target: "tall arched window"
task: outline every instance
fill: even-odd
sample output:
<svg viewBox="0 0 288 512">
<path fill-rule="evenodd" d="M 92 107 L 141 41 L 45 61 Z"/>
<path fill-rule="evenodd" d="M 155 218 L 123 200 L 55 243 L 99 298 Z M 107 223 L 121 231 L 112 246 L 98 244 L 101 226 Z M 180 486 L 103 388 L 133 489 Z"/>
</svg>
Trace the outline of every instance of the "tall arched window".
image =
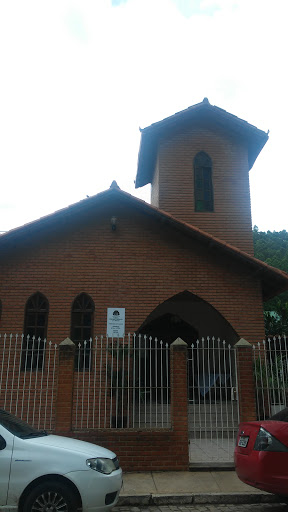
<svg viewBox="0 0 288 512">
<path fill-rule="evenodd" d="M 83 370 L 84 367 L 89 368 L 90 350 L 90 344 L 89 340 L 93 338 L 93 319 L 95 306 L 93 301 L 90 296 L 85 293 L 82 293 L 76 297 L 72 305 L 71 318 L 71 339 L 76 345 L 76 352 L 77 354 L 79 344 L 81 345 L 80 356 L 77 357 L 75 363 L 75 369 Z M 85 348 L 84 341 L 88 342 L 87 343 Z"/>
<path fill-rule="evenodd" d="M 213 197 L 212 170 L 212 161 L 208 154 L 204 152 L 199 152 L 194 159 L 194 189 L 195 207 L 195 211 L 204 212 L 210 212 L 214 210 Z"/>
<path fill-rule="evenodd" d="M 21 364 L 22 370 L 33 370 L 42 368 L 44 359 L 44 341 L 47 335 L 48 316 L 49 310 L 49 304 L 47 298 L 39 292 L 37 292 L 28 299 L 25 308 L 25 313 L 24 326 Z"/>
</svg>

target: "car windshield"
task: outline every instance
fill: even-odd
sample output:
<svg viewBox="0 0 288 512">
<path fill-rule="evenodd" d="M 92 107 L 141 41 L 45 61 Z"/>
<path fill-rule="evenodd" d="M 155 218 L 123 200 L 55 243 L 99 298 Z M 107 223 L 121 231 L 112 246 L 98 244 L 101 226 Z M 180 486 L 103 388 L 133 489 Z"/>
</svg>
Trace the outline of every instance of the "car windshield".
<svg viewBox="0 0 288 512">
<path fill-rule="evenodd" d="M 22 439 L 27 439 L 36 437 L 40 437 L 48 435 L 45 430 L 40 430 L 36 429 L 20 419 L 0 408 L 0 424 L 5 428 L 11 433 L 16 436 Z"/>
</svg>

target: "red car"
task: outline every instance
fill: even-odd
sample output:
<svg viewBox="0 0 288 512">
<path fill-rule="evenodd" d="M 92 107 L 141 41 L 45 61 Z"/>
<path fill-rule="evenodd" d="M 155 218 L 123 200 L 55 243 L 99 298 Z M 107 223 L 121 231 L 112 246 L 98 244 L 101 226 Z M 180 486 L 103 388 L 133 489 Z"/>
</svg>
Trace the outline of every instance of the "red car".
<svg viewBox="0 0 288 512">
<path fill-rule="evenodd" d="M 253 421 L 240 424 L 237 439 L 234 455 L 235 467 L 237 475 L 244 483 L 262 490 L 285 497 L 285 501 L 287 501 L 288 495 L 288 408 L 281 411 L 269 419 L 261 421 Z"/>
</svg>

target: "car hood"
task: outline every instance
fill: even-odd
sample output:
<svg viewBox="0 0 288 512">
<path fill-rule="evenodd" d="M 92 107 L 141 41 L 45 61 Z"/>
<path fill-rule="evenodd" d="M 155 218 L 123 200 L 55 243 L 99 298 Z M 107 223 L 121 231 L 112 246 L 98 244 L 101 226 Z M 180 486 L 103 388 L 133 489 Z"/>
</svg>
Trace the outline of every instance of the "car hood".
<svg viewBox="0 0 288 512">
<path fill-rule="evenodd" d="M 24 440 L 25 443 L 40 446 L 42 446 L 57 448 L 64 450 L 68 450 L 72 452 L 76 452 L 81 453 L 90 458 L 102 457 L 107 458 L 112 458 L 112 459 L 116 457 L 115 453 L 107 449 L 92 443 L 87 442 L 71 438 L 55 435 L 46 435 L 48 436 L 43 436 Z"/>
</svg>

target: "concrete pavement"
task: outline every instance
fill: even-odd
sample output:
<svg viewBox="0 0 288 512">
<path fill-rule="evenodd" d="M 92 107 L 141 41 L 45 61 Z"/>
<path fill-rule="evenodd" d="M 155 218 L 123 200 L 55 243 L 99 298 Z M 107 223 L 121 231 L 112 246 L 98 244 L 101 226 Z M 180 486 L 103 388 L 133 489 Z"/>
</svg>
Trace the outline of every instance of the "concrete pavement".
<svg viewBox="0 0 288 512">
<path fill-rule="evenodd" d="M 279 498 L 273 495 L 258 490 L 246 485 L 239 480 L 235 471 L 224 471 L 154 472 L 132 473 L 125 473 L 123 486 L 117 506 L 123 506 L 127 505 L 134 506 L 186 504 L 223 503 L 271 503 L 280 502 Z"/>
</svg>

